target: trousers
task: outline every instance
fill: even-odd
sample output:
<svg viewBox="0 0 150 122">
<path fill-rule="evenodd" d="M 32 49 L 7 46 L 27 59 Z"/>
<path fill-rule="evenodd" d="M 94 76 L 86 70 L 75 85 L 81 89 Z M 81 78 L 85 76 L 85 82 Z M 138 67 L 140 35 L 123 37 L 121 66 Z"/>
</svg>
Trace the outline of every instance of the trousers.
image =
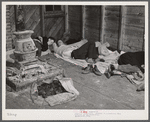
<svg viewBox="0 0 150 122">
<path fill-rule="evenodd" d="M 77 59 L 83 59 L 90 58 L 94 59 L 98 58 L 98 49 L 95 44 L 95 42 L 88 42 L 86 43 L 79 48 L 75 50 L 72 51 L 71 56 L 72 58 Z"/>
<path fill-rule="evenodd" d="M 140 51 L 138 52 L 128 52 L 121 55 L 118 60 L 118 65 L 119 63 L 118 70 L 119 70 L 126 73 L 130 73 L 135 72 L 141 70 L 144 74 L 144 69 L 140 66 L 144 64 L 144 51 Z"/>
<path fill-rule="evenodd" d="M 118 70 L 125 73 L 132 73 L 136 72 L 140 70 L 137 66 L 133 66 L 129 64 L 125 65 L 120 65 L 118 66 Z"/>
</svg>

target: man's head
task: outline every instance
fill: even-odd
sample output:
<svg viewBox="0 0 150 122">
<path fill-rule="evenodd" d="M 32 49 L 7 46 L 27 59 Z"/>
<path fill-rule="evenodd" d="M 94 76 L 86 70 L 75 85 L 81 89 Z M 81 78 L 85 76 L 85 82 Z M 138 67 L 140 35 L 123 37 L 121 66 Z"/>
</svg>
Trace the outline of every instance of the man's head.
<svg viewBox="0 0 150 122">
<path fill-rule="evenodd" d="M 58 46 L 65 45 L 63 41 L 62 40 L 58 40 L 57 43 Z"/>
<path fill-rule="evenodd" d="M 53 37 L 49 37 L 48 40 L 47 44 L 50 45 L 54 43 L 55 41 L 55 40 Z"/>
<path fill-rule="evenodd" d="M 42 51 L 46 51 L 49 47 L 51 45 L 55 42 L 55 39 L 52 37 L 47 37 L 49 38 L 45 37 L 38 36 L 36 39 L 38 39 L 40 42 L 42 47 Z"/>
</svg>

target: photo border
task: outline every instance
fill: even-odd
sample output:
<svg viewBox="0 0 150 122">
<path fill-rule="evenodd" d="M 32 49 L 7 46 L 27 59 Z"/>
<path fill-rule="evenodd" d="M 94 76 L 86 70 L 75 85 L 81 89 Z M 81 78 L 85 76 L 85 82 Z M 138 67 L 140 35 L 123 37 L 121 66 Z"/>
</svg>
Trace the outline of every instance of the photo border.
<svg viewBox="0 0 150 122">
<path fill-rule="evenodd" d="M 149 78 L 149 61 L 149 40 L 148 42 L 149 37 L 149 15 L 147 13 L 147 19 L 148 17 L 146 24 L 147 22 L 148 26 L 144 26 L 146 27 L 144 28 L 148 27 L 147 29 L 145 29 L 145 40 L 148 40 L 146 41 L 145 42 L 145 47 L 147 47 L 148 45 L 148 48 L 145 55 L 148 56 L 148 62 L 146 62 L 146 63 L 148 67 L 146 70 L 146 73 L 149 81 Z M 2 81 L 5 81 L 5 74 L 4 74 L 6 67 L 6 60 L 4 60 L 5 55 L 4 50 L 6 50 L 6 43 L 7 42 L 3 41 L 3 44 L 2 41 L 1 41 L 2 53 L 1 60 L 2 58 L 2 68 L 1 72 L 2 77 Z M 4 23 L 6 20 L 5 16 L 5 12 L 4 9 L 7 10 L 4 8 L 3 7 L 3 3 L 1 2 L 2 11 L 1 12 L 2 28 L 1 27 L 2 36 L 1 34 L 2 40 L 6 40 L 6 30 L 4 24 Z M 28 119 L 31 114 L 32 113 L 26 113 L 26 110 L 23 109 L 23 110 L 18 111 L 21 112 L 22 115 L 21 115 L 17 112 L 19 114 L 17 115 L 21 117 L 16 119 L 11 118 L 11 117 L 7 119 L 7 118 L 4 120 L 23 120 L 21 119 L 25 117 L 23 116 L 26 115 L 26 119 L 23 119 L 24 120 L 28 120 L 27 117 Z M 12 110 L 12 109 L 7 111 L 4 107 L 5 107 L 5 94 L 1 94 L 2 96 L 2 117 L 6 118 L 5 117 L 4 113 L 5 114 L 9 111 L 16 113 L 14 112 L 17 110 Z M 39 110 L 34 113 L 36 116 L 39 115 L 39 111 L 42 112 L 46 117 L 46 115 L 49 116 L 49 114 L 50 113 L 44 112 L 48 110 Z M 77 118 L 72 120 L 98 120 L 99 120 L 99 117 L 94 119 L 93 118 L 89 119 L 83 118 Z M 73 110 L 70 111 L 69 109 L 69 111 L 65 113 L 65 115 L 70 115 L 71 118 L 64 119 L 65 120 L 71 120 L 73 119 L 70 119 L 74 117 L 69 113 Z M 2 93 L 5 93 L 6 88 L 4 82 L 2 82 L 1 88 L 3 89 Z M 54 116 L 58 114 L 56 108 L 51 115 Z M 147 88 L 146 86 L 145 92 L 147 89 L 147 93 L 145 93 L 145 96 L 149 96 L 149 91 L 148 87 Z M 62 118 L 64 118 L 63 114 L 64 114 L 64 110 L 62 114 L 61 112 L 59 113 L 63 116 L 62 117 L 61 119 L 51 119 L 54 120 L 62 120 Z M 118 117 L 120 119 L 116 119 L 116 118 L 113 120 L 129 120 L 126 118 L 127 119 L 122 119 Z M 37 120 L 52 120 L 49 118 L 47 119 L 35 119 Z M 149 14 L 149 1 L 147 6 L 148 12 Z M 125 111 L 124 110 L 120 113 L 124 113 L 125 116 L 128 117 L 123 111 Z M 44 5 L 45 1 L 44 1 L 40 3 L 43 5 Z M 90 3 L 92 1 L 85 1 L 82 3 L 88 2 Z M 113 2 L 111 1 L 105 1 L 105 3 L 108 2 Z M 148 110 L 149 108 L 148 109 L 149 104 L 148 102 L 147 105 Z M 144 112 L 136 114 L 139 115 L 143 113 Z M 19 2 L 23 2 L 21 1 L 16 1 L 16 3 Z M 147 114 L 149 113 L 149 109 L 148 111 L 147 109 Z M 36 120 L 31 118 L 29 120 L 34 120 Z M 104 120 L 110 120 L 108 119 L 101 119 Z M 143 4 L 146 1 L 142 1 Z M 31 112 L 36 110 L 32 110 L 31 108 Z M 132 120 L 136 120 L 137 116 L 135 119 Z M 31 1 L 32 3 L 35 1 Z M 102 1 L 98 1 L 98 3 L 100 2 Z M 134 2 L 135 4 L 135 1 L 131 1 Z M 148 84 L 150 83 L 147 83 L 148 86 L 149 86 Z M 147 117 L 149 118 L 148 114 Z M 49 2 L 51 2 L 53 4 L 50 0 Z M 81 5 L 82 2 L 80 2 Z M 150 97 L 146 98 L 148 99 Z M 24 1 L 26 2 L 28 1 Z M 121 0 L 120 2 L 122 2 Z M 28 4 L 30 5 L 32 4 Z M 149 99 L 148 101 L 149 103 Z M 29 109 L 28 111 L 30 111 Z M 52 111 L 51 109 L 50 111 Z M 129 111 L 131 111 L 130 109 Z M 137 109 L 136 111 L 138 111 Z M 139 118 L 138 120 L 140 120 Z M 141 120 L 143 120 L 142 118 Z M 94 2 L 95 4 L 95 1 Z M 29 3 L 31 2 L 28 2 Z M 39 2 L 38 3 L 39 5 Z M 56 2 L 55 3 L 56 5 Z M 145 20 L 146 22 L 146 19 Z"/>
</svg>

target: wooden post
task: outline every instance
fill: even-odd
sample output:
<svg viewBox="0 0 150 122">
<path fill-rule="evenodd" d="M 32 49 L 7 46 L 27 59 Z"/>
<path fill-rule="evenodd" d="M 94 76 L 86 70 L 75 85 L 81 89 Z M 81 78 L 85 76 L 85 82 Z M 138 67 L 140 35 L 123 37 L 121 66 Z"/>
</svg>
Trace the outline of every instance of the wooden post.
<svg viewBox="0 0 150 122">
<path fill-rule="evenodd" d="M 85 24 L 86 20 L 85 17 L 86 13 L 85 10 L 85 6 L 82 6 L 82 38 L 85 38 Z"/>
<path fill-rule="evenodd" d="M 45 29 L 44 16 L 44 5 L 42 5 L 40 6 L 41 10 L 41 29 L 42 27 L 41 31 L 42 29 L 41 33 L 44 38 L 45 34 Z"/>
<path fill-rule="evenodd" d="M 124 24 L 125 14 L 125 7 L 123 6 L 121 6 L 120 17 L 120 26 L 119 31 L 119 35 L 118 39 L 119 37 L 118 43 L 118 47 L 117 45 L 118 50 L 122 50 L 123 46 L 123 41 L 124 37 L 123 39 L 124 35 L 124 32 L 123 32 L 125 28 L 125 22 Z"/>
<path fill-rule="evenodd" d="M 69 23 L 68 20 L 69 22 L 68 17 L 68 5 L 66 5 L 65 8 L 65 31 L 67 32 L 69 29 Z"/>
<path fill-rule="evenodd" d="M 61 9 L 64 13 L 65 9 L 65 5 L 61 5 Z"/>
<path fill-rule="evenodd" d="M 14 5 L 15 17 L 15 28 L 17 32 L 17 15 L 18 17 L 17 10 L 17 5 Z"/>
<path fill-rule="evenodd" d="M 104 21 L 105 15 L 105 6 L 102 6 L 100 7 L 101 11 L 101 17 L 100 21 L 101 19 L 100 24 L 101 28 L 100 37 L 100 42 L 103 43 L 105 42 L 104 27 L 104 25 L 105 19 Z"/>
</svg>

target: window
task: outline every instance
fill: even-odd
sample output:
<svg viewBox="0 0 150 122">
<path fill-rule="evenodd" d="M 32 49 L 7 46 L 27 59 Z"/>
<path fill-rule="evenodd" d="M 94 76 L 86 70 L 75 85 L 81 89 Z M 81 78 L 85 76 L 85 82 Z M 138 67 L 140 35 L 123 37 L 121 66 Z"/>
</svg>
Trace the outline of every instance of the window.
<svg viewBox="0 0 150 122">
<path fill-rule="evenodd" d="M 45 17 L 56 17 L 54 16 L 58 17 L 56 16 L 60 17 L 58 16 L 64 16 L 64 6 L 60 5 L 45 5 Z"/>
</svg>

